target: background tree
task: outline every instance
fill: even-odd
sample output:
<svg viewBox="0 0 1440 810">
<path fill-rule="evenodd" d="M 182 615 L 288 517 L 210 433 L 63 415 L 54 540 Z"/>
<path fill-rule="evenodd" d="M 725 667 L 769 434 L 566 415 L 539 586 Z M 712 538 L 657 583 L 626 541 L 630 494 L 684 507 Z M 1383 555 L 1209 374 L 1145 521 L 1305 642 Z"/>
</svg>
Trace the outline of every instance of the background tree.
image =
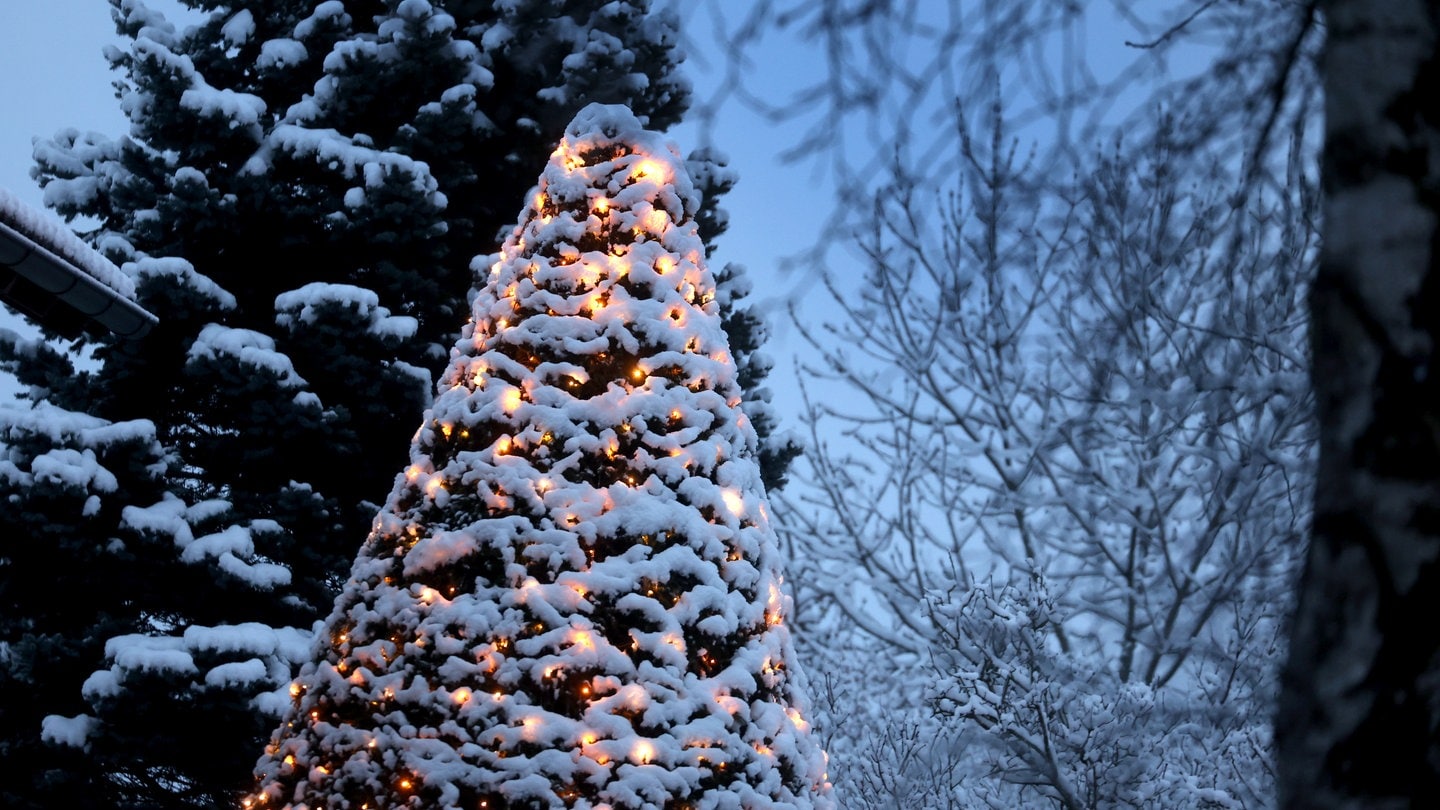
<svg viewBox="0 0 1440 810">
<path fill-rule="evenodd" d="M 797 545 L 801 638 L 839 639 L 835 650 L 814 649 L 833 706 L 897 696 L 894 705 L 829 729 L 842 800 L 851 806 L 1182 806 L 1210 801 L 1262 806 L 1272 802 L 1268 718 L 1275 696 L 1285 589 L 1308 519 L 1310 441 L 1301 301 L 1315 256 L 1315 19 L 1312 8 L 1197 3 L 1155 12 L 1139 4 L 936 2 L 889 4 L 773 0 L 727 20 L 732 80 L 701 109 L 716 114 L 727 94 L 785 122 L 808 125 L 794 152 L 824 162 L 841 192 L 820 244 L 797 259 L 826 274 L 834 300 L 801 310 L 822 359 L 805 381 L 815 420 L 812 449 L 782 504 L 781 531 Z M 769 42 L 809 41 L 825 64 L 796 96 L 777 101 L 743 79 Z M 854 676 L 845 662 L 879 642 L 893 651 L 900 674 L 890 686 Z M 924 695 L 903 686 L 939 676 Z M 926 712 L 902 711 L 925 698 Z"/>
<path fill-rule="evenodd" d="M 810 602 L 801 618 L 850 629 L 848 653 L 883 643 L 910 674 L 899 681 L 931 685 L 897 698 L 896 714 L 927 702 L 911 759 L 947 758 L 968 780 L 949 789 L 953 806 L 1054 802 L 1061 807 L 1200 806 L 1217 795 L 1247 807 L 1268 802 L 1268 721 L 1288 583 L 1308 514 L 1309 423 L 1304 378 L 1302 280 L 1289 271 L 1314 253 L 1313 236 L 1293 198 L 1253 205 L 1240 249 L 1225 200 L 1171 183 L 1177 157 L 1164 142 L 1106 157 L 1067 199 L 1023 196 L 1033 182 L 1000 137 L 969 140 L 973 160 L 948 208 L 906 185 L 877 201 L 874 231 L 859 242 L 868 256 L 867 285 L 835 301 L 844 316 L 809 338 L 825 364 L 812 370 L 814 442 L 806 485 L 784 500 L 786 534 L 813 567 L 802 574 Z M 852 782 L 846 799 L 861 807 L 918 801 Z M 834 745 L 838 771 L 869 750 L 863 739 Z M 857 686 L 840 683 L 837 698 L 847 706 Z M 905 790 L 935 791 L 934 781 L 921 780 Z"/>
<path fill-rule="evenodd" d="M 262 784 L 251 805 L 287 806 L 564 807 L 828 806 L 822 753 L 812 739 L 785 617 L 788 607 L 759 473 L 756 438 L 741 410 L 736 375 L 694 219 L 699 200 L 682 161 L 623 107 L 591 105 L 571 124 L 480 292 L 436 399 L 323 635 L 329 642 L 292 688 L 296 701 L 259 766 Z"/>
<path fill-rule="evenodd" d="M 1425 618 L 1440 608 L 1440 386 L 1434 373 L 1440 348 L 1440 272 L 1437 268 L 1436 131 L 1440 116 L 1434 92 L 1440 26 L 1433 3 L 1324 2 L 1329 39 L 1324 62 L 1326 111 L 1324 251 L 1312 297 L 1315 358 L 1311 377 L 1319 404 L 1320 443 L 1314 531 L 1299 591 L 1277 727 L 1282 805 L 1295 808 L 1416 807 L 1440 802 L 1440 631 Z"/>
</svg>

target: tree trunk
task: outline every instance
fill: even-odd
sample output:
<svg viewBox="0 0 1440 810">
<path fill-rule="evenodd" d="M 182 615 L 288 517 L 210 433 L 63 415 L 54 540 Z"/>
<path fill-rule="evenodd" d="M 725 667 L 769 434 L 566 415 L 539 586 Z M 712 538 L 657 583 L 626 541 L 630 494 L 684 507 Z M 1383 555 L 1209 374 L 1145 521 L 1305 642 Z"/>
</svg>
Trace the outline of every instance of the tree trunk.
<svg viewBox="0 0 1440 810">
<path fill-rule="evenodd" d="M 1276 728 L 1281 806 L 1288 808 L 1440 807 L 1440 362 L 1440 269 L 1440 53 L 1436 53 L 1440 4 L 1418 0 L 1324 0 L 1329 37 L 1324 64 L 1326 111 L 1324 249 L 1313 293 L 1313 380 L 1319 409 L 1320 449 L 1313 538 L 1300 584 Z"/>
</svg>

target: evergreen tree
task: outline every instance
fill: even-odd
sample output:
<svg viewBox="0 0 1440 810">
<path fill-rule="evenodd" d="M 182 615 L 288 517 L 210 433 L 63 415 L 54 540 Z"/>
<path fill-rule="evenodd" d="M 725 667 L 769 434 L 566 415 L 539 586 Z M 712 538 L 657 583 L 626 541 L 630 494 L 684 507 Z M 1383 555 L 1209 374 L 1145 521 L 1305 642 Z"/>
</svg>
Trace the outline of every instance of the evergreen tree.
<svg viewBox="0 0 1440 810">
<path fill-rule="evenodd" d="M 45 715 L 52 713 L 78 714 L 84 707 L 78 685 L 91 673 L 109 635 L 128 626 L 136 607 L 127 603 L 126 578 L 153 555 L 134 536 L 122 537 L 115 530 L 124 505 L 161 497 L 163 464 L 152 427 L 144 422 L 114 425 L 84 415 L 43 407 L 36 410 L 0 409 L 0 496 L 7 505 L 0 515 L 0 651 L 0 730 L 0 757 L 5 763 L 6 778 L 0 781 L 0 804 L 19 810 L 44 807 L 102 808 L 91 796 L 93 790 L 78 749 L 51 749 L 39 744 Z M 84 722 L 45 724 L 44 735 L 61 741 L 84 733 Z M 52 520 L 54 514 L 70 515 L 69 520 Z M 93 589 L 106 589 L 96 599 Z"/>
<path fill-rule="evenodd" d="M 318 662 L 306 666 L 292 688 L 294 704 L 257 769 L 262 785 L 246 806 L 476 808 L 829 807 L 822 755 L 803 716 L 805 699 L 788 632 L 776 541 L 768 522 L 754 432 L 740 408 L 740 389 L 694 219 L 699 200 L 682 161 L 621 106 L 591 105 L 573 121 L 488 277 L 396 484 L 322 633 Z"/>
<path fill-rule="evenodd" d="M 48 203 L 65 215 L 99 221 L 90 240 L 136 280 L 139 300 L 161 323 L 141 341 L 92 336 L 55 353 L 0 339 L 0 356 L 41 400 L 108 424 L 149 423 L 158 447 L 152 464 L 119 464 L 114 510 L 85 521 L 29 484 L 16 490 L 20 514 L 35 516 L 16 543 L 35 542 L 42 525 L 75 532 L 75 544 L 106 549 L 111 539 L 132 532 L 155 553 L 144 566 L 78 566 L 67 573 L 79 609 L 106 622 L 64 624 L 53 643 L 75 649 L 76 663 L 24 709 L 24 721 L 0 731 L 6 751 L 39 747 L 40 725 L 30 720 L 48 715 L 73 733 L 50 738 L 84 754 L 76 772 L 99 775 L 111 792 L 94 800 L 106 807 L 223 805 L 245 785 L 256 747 L 285 700 L 298 633 L 327 611 L 420 413 L 471 285 L 469 252 L 496 245 L 511 206 L 570 116 L 592 98 L 627 102 L 653 127 L 673 124 L 687 103 L 672 17 L 651 11 L 648 0 L 520 0 L 503 3 L 422 0 L 186 2 L 208 16 L 183 31 L 139 0 L 111 0 L 117 28 L 131 45 L 110 52 L 131 131 L 117 140 L 69 131 L 36 146 L 37 170 Z M 13 563 L 0 570 L 0 589 L 22 589 L 54 575 Z M 15 606 L 16 627 L 43 611 L 24 600 Z M 90 350 L 98 370 L 78 375 L 72 362 Z M 73 431 L 54 440 L 84 454 Z"/>
</svg>

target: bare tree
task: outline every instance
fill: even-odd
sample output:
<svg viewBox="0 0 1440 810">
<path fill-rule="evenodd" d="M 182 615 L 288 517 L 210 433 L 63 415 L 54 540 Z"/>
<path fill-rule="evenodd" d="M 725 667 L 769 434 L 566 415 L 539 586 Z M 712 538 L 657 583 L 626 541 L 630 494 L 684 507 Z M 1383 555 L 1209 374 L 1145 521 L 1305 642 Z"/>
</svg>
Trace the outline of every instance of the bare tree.
<svg viewBox="0 0 1440 810">
<path fill-rule="evenodd" d="M 1250 806 L 1268 802 L 1268 711 L 1273 699 L 1284 595 L 1307 519 L 1310 428 L 1301 306 L 1305 268 L 1315 255 L 1304 171 L 1238 210 L 1229 203 L 1238 172 L 1220 165 L 1197 179 L 1193 155 L 1166 137 L 1185 123 L 1173 120 L 1133 152 L 1127 143 L 1093 161 L 1091 174 L 1059 193 L 1005 137 L 997 105 L 978 124 L 961 120 L 962 184 L 943 203 L 907 182 L 877 196 L 871 231 L 860 240 L 868 270 L 857 291 L 833 289 L 841 317 L 807 335 L 824 362 L 809 385 L 849 392 L 815 398 L 808 482 L 785 502 L 791 539 L 815 565 L 797 587 L 812 590 L 810 616 L 836 610 L 860 633 L 856 648 L 880 646 L 913 665 L 912 676 L 948 731 L 971 746 L 970 779 L 964 795 L 997 803 L 1039 797 L 1066 807 L 1202 805 L 1211 794 Z"/>
</svg>

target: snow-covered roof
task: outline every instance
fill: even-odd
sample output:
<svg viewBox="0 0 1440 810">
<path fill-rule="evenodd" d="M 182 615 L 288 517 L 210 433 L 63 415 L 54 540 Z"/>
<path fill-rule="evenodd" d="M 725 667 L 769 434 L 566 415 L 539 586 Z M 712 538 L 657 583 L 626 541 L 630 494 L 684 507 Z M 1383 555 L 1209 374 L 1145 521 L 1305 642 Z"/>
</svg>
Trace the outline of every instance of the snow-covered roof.
<svg viewBox="0 0 1440 810">
<path fill-rule="evenodd" d="M 78 332 L 86 319 L 93 320 L 119 336 L 135 338 L 147 333 L 157 322 L 157 318 L 136 303 L 133 282 L 114 265 L 90 247 L 53 216 L 28 205 L 0 187 L 0 300 L 60 332 Z M 55 307 L 57 300 L 68 306 Z"/>
</svg>

